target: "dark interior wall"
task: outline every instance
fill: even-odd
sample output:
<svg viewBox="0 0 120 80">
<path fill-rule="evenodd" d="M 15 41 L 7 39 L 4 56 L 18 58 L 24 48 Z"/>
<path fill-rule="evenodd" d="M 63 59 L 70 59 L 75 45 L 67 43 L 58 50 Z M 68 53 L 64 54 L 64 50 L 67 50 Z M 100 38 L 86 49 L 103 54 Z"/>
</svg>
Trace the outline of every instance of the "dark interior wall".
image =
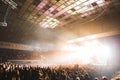
<svg viewBox="0 0 120 80">
<path fill-rule="evenodd" d="M 8 6 L 6 5 L 0 0 L 0 22 L 3 22 L 4 21 L 4 17 Z"/>
<path fill-rule="evenodd" d="M 17 59 L 30 59 L 32 57 L 31 54 L 33 52 L 29 51 L 17 50 L 10 49 L 6 49 L 0 48 L 0 57 L 2 61 L 12 60 Z"/>
</svg>

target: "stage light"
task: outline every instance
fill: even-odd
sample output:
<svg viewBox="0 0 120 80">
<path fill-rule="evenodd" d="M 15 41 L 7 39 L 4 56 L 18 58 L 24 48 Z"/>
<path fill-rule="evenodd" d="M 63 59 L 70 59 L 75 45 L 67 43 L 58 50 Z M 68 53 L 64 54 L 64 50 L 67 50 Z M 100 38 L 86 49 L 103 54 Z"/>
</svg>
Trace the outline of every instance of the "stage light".
<svg viewBox="0 0 120 80">
<path fill-rule="evenodd" d="M 92 40 L 88 41 L 83 41 L 82 44 L 65 44 L 61 47 L 62 49 L 60 50 L 63 50 L 63 54 L 62 52 L 57 52 L 53 55 L 55 56 L 49 56 L 39 62 L 38 63 L 46 65 L 46 66 L 49 65 L 49 66 L 54 65 L 75 64 L 84 64 L 99 65 L 107 65 L 111 64 L 108 62 L 111 62 L 113 60 L 110 47 L 104 43 L 104 44 L 101 42 L 97 40 Z"/>
<path fill-rule="evenodd" d="M 91 36 L 87 36 L 75 39 L 67 41 L 67 43 L 72 43 L 85 41 L 95 39 L 97 38 L 97 35 L 89 35 Z"/>
<path fill-rule="evenodd" d="M 7 23 L 5 22 L 0 22 L 0 26 L 2 26 L 6 27 L 7 25 Z"/>
<path fill-rule="evenodd" d="M 4 3 L 9 5 L 12 9 L 16 9 L 17 8 L 17 4 L 12 0 L 2 0 Z"/>
<path fill-rule="evenodd" d="M 76 41 L 84 41 L 86 39 L 84 38 L 80 38 L 76 39 Z"/>
<path fill-rule="evenodd" d="M 68 44 L 68 46 L 70 46 L 65 49 L 71 51 L 71 53 L 64 56 L 64 57 L 66 60 L 67 63 L 67 60 L 75 63 L 75 62 L 79 64 L 79 63 L 83 64 L 87 64 L 100 65 L 107 65 L 112 58 L 111 52 L 109 51 L 111 51 L 109 47 L 106 45 L 101 43 L 97 40 L 94 40 L 90 41 L 83 41 L 83 44 L 79 45 L 75 44 Z"/>
<path fill-rule="evenodd" d="M 78 46 L 73 44 L 68 44 L 70 45 L 65 45 L 62 49 L 62 50 L 66 50 L 71 51 L 79 50 L 79 47 Z"/>
<path fill-rule="evenodd" d="M 66 42 L 68 43 L 74 43 L 74 40 L 70 40 L 68 41 Z"/>
<path fill-rule="evenodd" d="M 84 38 L 77 38 L 79 39 L 71 40 L 67 41 L 67 43 L 71 43 L 84 41 L 86 39 Z"/>
<path fill-rule="evenodd" d="M 92 36 L 88 36 L 85 38 L 90 39 L 95 39 L 96 37 L 96 35 L 90 35 Z"/>
</svg>

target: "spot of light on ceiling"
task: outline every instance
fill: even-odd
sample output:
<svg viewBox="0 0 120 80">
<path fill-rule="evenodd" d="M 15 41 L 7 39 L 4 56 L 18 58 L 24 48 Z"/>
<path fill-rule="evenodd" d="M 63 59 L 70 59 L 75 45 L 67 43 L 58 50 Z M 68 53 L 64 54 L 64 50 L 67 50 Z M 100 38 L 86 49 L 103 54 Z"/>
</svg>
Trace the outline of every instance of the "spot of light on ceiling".
<svg viewBox="0 0 120 80">
<path fill-rule="evenodd" d="M 39 23 L 41 27 L 46 28 L 55 28 L 59 23 L 60 22 L 56 19 L 48 16 L 45 18 Z"/>
</svg>

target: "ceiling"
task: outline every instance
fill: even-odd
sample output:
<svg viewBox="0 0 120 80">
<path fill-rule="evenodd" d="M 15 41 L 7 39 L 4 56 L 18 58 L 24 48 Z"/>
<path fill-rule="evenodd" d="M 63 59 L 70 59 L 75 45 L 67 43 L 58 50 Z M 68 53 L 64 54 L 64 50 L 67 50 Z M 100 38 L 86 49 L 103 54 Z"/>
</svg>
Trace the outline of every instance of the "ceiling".
<svg viewBox="0 0 120 80">
<path fill-rule="evenodd" d="M 120 30 L 120 22 L 119 24 L 120 18 L 120 1 L 118 0 L 12 0 L 17 4 L 17 8 L 13 9 L 9 7 L 9 4 L 4 2 L 1 0 L 0 1 L 0 22 L 4 21 L 4 17 L 6 17 L 6 22 L 8 23 L 6 27 L 0 26 L 0 41 L 11 42 L 25 44 L 31 45 L 35 44 L 34 45 L 42 44 L 42 46 L 45 45 L 60 44 L 57 42 L 63 42 L 72 39 L 91 34 L 96 34 L 109 31 L 116 30 Z M 8 0 L 3 0 L 6 1 Z"/>
</svg>

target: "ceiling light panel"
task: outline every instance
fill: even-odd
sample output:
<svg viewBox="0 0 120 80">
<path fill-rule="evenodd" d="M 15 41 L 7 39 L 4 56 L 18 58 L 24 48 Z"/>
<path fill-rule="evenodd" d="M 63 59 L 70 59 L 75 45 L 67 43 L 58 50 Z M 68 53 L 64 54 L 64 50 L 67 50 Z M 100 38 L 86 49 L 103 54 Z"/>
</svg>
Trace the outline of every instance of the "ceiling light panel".
<svg viewBox="0 0 120 80">
<path fill-rule="evenodd" d="M 105 5 L 105 0 L 75 0 L 77 1 L 73 0 L 68 0 L 70 1 L 64 2 L 65 3 L 61 5 L 60 8 L 64 9 L 60 12 L 58 13 L 62 13 L 61 14 L 65 12 L 69 12 L 67 13 L 74 15 L 78 13 L 84 13 L 91 10 L 95 9 L 97 5 L 99 7 Z M 72 10 L 71 12 L 71 9 L 76 9 L 74 11 Z M 62 0 L 62 1 L 63 1 L 64 0 Z M 95 4 L 96 4 L 96 5 L 95 6 Z"/>
<path fill-rule="evenodd" d="M 38 4 L 37 9 L 39 10 L 43 8 L 48 2 L 48 1 L 43 0 L 42 2 Z"/>
<path fill-rule="evenodd" d="M 60 1 L 52 0 L 31 0 L 31 2 L 30 2 L 29 1 L 25 3 L 29 3 L 28 5 L 24 5 L 24 7 L 22 7 L 21 11 L 22 12 L 18 14 L 20 14 L 24 17 L 23 18 L 28 20 L 29 21 L 33 21 L 39 23 L 40 23 L 41 26 L 45 28 L 53 28 L 57 26 L 58 24 L 60 25 L 64 23 L 67 23 L 67 20 L 64 21 L 64 19 L 68 18 L 72 16 L 73 16 L 72 19 L 74 19 L 74 17 L 81 16 L 78 18 L 83 17 L 84 17 L 92 14 L 96 12 L 104 9 L 104 5 L 106 6 L 109 1 L 103 0 L 58 0 Z M 77 17 L 76 19 L 78 19 Z"/>
<path fill-rule="evenodd" d="M 46 28 L 55 28 L 59 23 L 59 21 L 58 20 L 48 16 L 39 23 L 41 27 Z"/>
</svg>

